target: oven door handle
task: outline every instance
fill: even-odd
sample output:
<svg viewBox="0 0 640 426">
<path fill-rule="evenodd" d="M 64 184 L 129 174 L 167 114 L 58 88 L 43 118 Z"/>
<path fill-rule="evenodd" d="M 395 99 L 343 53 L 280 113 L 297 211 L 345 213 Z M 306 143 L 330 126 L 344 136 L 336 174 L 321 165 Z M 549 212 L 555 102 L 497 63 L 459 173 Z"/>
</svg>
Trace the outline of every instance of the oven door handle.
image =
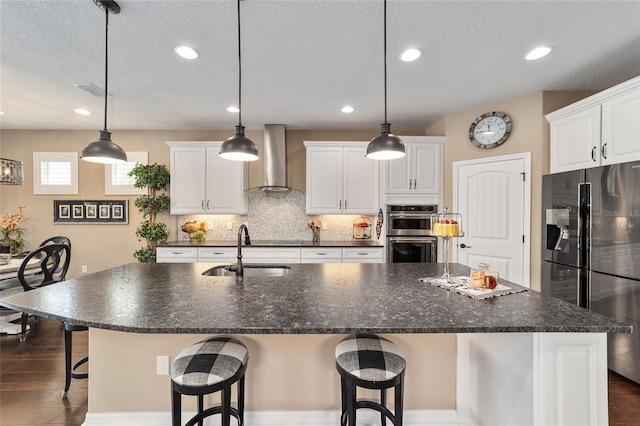
<svg viewBox="0 0 640 426">
<path fill-rule="evenodd" d="M 406 213 L 400 213 L 402 214 L 394 213 L 388 213 L 388 217 L 391 218 L 420 218 L 429 219 L 431 218 L 431 214 L 419 213 L 412 213 L 408 212 Z"/>
<path fill-rule="evenodd" d="M 413 242 L 422 243 L 430 243 L 432 244 L 437 242 L 437 238 L 433 237 L 413 238 L 415 237 L 388 237 L 388 241 L 391 242 L 400 242 L 415 243 Z"/>
</svg>

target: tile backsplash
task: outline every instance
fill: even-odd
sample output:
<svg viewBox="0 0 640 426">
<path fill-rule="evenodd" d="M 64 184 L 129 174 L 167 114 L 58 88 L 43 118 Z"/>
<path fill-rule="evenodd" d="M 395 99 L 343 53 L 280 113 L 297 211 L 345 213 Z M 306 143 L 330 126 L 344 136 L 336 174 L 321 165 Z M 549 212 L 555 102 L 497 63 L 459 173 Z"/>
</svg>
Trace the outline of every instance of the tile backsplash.
<svg viewBox="0 0 640 426">
<path fill-rule="evenodd" d="M 312 240 L 312 232 L 307 223 L 313 221 L 327 224 L 327 230 L 321 230 L 320 236 L 321 240 L 332 241 L 344 241 L 353 239 L 353 221 L 362 215 L 309 215 L 305 214 L 306 200 L 305 194 L 297 190 L 291 190 L 287 192 L 267 192 L 257 189 L 248 190 L 248 215 L 184 215 L 178 217 L 178 240 L 189 240 L 188 233 L 180 231 L 180 227 L 186 222 L 194 221 L 203 222 L 214 229 L 208 229 L 205 238 L 210 241 L 219 241 L 236 240 L 238 227 L 243 223 L 247 224 L 251 238 L 255 240 Z M 372 240 L 376 240 L 375 230 L 376 216 L 368 216 L 372 225 Z M 232 229 L 228 229 L 229 223 Z"/>
</svg>

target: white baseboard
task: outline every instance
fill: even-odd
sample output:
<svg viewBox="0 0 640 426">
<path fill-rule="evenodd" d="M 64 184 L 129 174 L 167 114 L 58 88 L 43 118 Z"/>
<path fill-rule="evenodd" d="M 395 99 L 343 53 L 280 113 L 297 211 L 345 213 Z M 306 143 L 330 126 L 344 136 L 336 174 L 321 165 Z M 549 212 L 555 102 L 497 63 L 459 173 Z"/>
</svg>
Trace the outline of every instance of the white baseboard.
<svg viewBox="0 0 640 426">
<path fill-rule="evenodd" d="M 339 424 L 339 411 L 255 411 L 245 413 L 245 426 L 334 426 Z M 170 412 L 128 412 L 126 413 L 87 413 L 83 426 L 171 426 Z M 404 415 L 404 426 L 425 426 L 429 425 L 448 426 L 458 426 L 457 416 L 455 410 L 407 410 Z M 380 424 L 379 414 L 372 411 L 358 411 L 358 426 L 376 426 Z M 216 415 L 204 422 L 206 426 L 220 424 Z M 194 412 L 186 412 L 182 414 L 185 420 L 193 416 Z M 232 425 L 236 425 L 233 418 Z"/>
</svg>

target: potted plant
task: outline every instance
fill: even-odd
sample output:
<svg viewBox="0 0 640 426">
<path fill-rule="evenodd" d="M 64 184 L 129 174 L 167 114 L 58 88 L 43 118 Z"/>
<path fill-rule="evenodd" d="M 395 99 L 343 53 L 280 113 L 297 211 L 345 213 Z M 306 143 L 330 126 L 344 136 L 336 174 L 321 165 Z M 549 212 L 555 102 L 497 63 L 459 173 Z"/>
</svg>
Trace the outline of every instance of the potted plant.
<svg viewBox="0 0 640 426">
<path fill-rule="evenodd" d="M 166 242 L 169 234 L 167 225 L 156 221 L 157 214 L 169 208 L 170 198 L 165 194 L 158 194 L 158 191 L 165 190 L 170 181 L 170 175 L 166 166 L 155 163 L 147 165 L 138 164 L 130 171 L 129 176 L 134 178 L 134 187 L 139 188 L 147 188 L 148 194 L 137 198 L 134 203 L 145 219 L 136 230 L 136 234 L 140 240 L 143 239 L 147 241 L 146 247 L 141 248 L 135 251 L 133 255 L 140 262 L 153 262 L 156 258 L 156 248 L 157 244 Z"/>
<path fill-rule="evenodd" d="M 0 252 L 14 254 L 18 254 L 23 252 L 25 248 L 24 233 L 24 229 L 20 226 L 24 219 L 22 212 L 23 207 L 19 207 L 18 212 L 13 214 L 7 213 L 0 215 Z"/>
</svg>

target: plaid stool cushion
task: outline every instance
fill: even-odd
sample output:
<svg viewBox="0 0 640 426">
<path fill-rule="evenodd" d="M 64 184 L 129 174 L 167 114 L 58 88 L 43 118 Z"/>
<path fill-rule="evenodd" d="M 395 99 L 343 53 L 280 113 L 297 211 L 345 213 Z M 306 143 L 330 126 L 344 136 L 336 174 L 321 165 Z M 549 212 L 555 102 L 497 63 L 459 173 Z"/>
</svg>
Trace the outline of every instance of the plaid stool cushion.
<svg viewBox="0 0 640 426">
<path fill-rule="evenodd" d="M 349 335 L 338 344 L 335 351 L 336 363 L 343 369 L 349 373 L 363 380 L 374 381 L 383 381 L 392 379 L 404 371 L 406 363 L 400 348 L 390 341 L 382 337 L 371 335 Z"/>
<path fill-rule="evenodd" d="M 248 360 L 248 350 L 240 341 L 231 337 L 216 337 L 194 344 L 186 348 L 177 356 L 172 365 L 171 374 L 173 382 L 183 386 L 198 387 L 216 384 L 232 377 Z"/>
</svg>

